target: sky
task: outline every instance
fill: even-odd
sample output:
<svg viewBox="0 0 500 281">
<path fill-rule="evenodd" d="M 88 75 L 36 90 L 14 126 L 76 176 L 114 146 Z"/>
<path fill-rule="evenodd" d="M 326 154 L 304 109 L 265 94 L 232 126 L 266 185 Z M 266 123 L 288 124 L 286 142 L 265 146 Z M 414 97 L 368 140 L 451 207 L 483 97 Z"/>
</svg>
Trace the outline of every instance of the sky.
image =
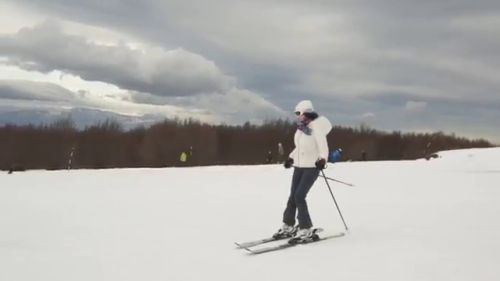
<svg viewBox="0 0 500 281">
<path fill-rule="evenodd" d="M 248 121 L 256 123 L 276 118 L 293 118 L 294 105 L 305 98 L 312 101 L 318 113 L 327 117 L 336 125 L 349 126 L 367 125 L 376 129 L 409 132 L 430 132 L 441 131 L 471 138 L 484 138 L 500 144 L 500 131 L 497 124 L 500 117 L 500 2 L 487 0 L 469 1 L 350 0 L 308 1 L 252 1 L 220 0 L 207 2 L 190 0 L 182 1 L 147 0 L 143 1 L 15 0 L 0 0 L 0 119 L 18 112 L 46 112 L 56 115 L 66 110 L 86 109 L 142 118 L 192 118 L 211 123 L 239 124 Z"/>
</svg>

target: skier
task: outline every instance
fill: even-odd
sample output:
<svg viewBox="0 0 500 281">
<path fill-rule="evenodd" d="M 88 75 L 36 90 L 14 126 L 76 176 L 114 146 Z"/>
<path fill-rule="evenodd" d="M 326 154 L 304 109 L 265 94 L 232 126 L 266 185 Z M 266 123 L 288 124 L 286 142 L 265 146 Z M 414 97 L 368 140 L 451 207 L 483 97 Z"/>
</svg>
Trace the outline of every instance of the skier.
<svg viewBox="0 0 500 281">
<path fill-rule="evenodd" d="M 324 169 L 327 162 L 329 150 L 326 136 L 330 131 L 332 127 L 330 122 L 324 117 L 319 115 L 315 112 L 311 101 L 307 100 L 303 100 L 296 105 L 295 112 L 297 119 L 297 130 L 294 137 L 295 148 L 290 154 L 288 159 L 284 163 L 284 167 L 289 169 L 293 165 L 294 169 L 291 186 L 291 190 L 283 217 L 283 225 L 273 236 L 274 238 L 295 237 L 306 240 L 313 237 L 312 222 L 310 218 L 306 201 L 307 194 L 317 178 L 319 174 L 320 170 Z M 297 211 L 298 227 L 295 227 L 295 218 Z"/>
<path fill-rule="evenodd" d="M 329 157 L 328 162 L 335 163 L 335 162 L 339 162 L 341 160 L 343 151 L 341 148 L 339 148 L 331 152 Z"/>
<path fill-rule="evenodd" d="M 186 164 L 186 163 L 188 159 L 188 154 L 186 152 L 182 151 L 180 155 L 179 160 L 181 163 L 182 164 Z"/>
<path fill-rule="evenodd" d="M 278 163 L 282 163 L 282 162 L 284 159 L 284 150 L 283 146 L 281 142 L 279 142 L 278 145 Z"/>
<path fill-rule="evenodd" d="M 273 159 L 272 152 L 270 151 L 268 151 L 266 158 L 266 164 L 271 164 Z"/>
</svg>

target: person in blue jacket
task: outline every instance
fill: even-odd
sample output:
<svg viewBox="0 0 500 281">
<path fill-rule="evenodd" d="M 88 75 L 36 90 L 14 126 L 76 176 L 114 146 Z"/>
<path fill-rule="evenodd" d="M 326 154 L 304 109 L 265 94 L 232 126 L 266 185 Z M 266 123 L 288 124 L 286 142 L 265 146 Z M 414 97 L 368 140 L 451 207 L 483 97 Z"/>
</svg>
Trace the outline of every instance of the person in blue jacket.
<svg viewBox="0 0 500 281">
<path fill-rule="evenodd" d="M 343 152 L 341 148 L 337 148 L 339 149 L 336 149 L 330 153 L 329 162 L 334 163 L 339 162 L 341 160 L 342 156 L 342 152 Z"/>
</svg>

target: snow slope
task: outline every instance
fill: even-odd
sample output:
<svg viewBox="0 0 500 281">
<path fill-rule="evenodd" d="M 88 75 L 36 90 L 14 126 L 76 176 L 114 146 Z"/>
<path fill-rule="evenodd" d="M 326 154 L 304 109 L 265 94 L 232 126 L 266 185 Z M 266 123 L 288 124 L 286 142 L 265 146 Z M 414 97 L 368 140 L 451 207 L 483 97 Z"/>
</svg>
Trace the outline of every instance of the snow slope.
<svg viewBox="0 0 500 281">
<path fill-rule="evenodd" d="M 440 152 L 440 158 L 431 160 L 339 163 L 328 166 L 327 176 L 354 183 L 356 187 L 346 187 L 336 183 L 330 184 L 350 229 L 348 236 L 255 256 L 234 248 L 233 242 L 266 237 L 278 228 L 288 192 L 292 170 L 285 170 L 280 165 L 145 169 L 84 170 L 69 171 L 32 171 L 10 174 L 0 173 L 0 280 L 66 281 L 71 280 L 381 280 L 499 280 L 500 273 L 500 148 Z M 308 197 L 314 225 L 325 228 L 325 233 L 335 233 L 344 229 L 323 179 L 319 178 Z"/>
</svg>

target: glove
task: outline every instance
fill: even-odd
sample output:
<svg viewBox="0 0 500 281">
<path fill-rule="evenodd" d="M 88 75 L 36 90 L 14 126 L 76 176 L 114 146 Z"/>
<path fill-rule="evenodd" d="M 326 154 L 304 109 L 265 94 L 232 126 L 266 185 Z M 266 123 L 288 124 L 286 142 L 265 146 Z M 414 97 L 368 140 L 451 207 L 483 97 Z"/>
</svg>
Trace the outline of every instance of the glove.
<svg viewBox="0 0 500 281">
<path fill-rule="evenodd" d="M 317 169 L 322 170 L 325 168 L 326 164 L 326 160 L 322 158 L 315 162 L 315 165 Z"/>
<path fill-rule="evenodd" d="M 288 169 L 289 168 L 291 168 L 292 164 L 293 166 L 294 160 L 292 158 L 288 158 L 284 163 L 284 165 L 283 163 L 284 167 Z"/>
</svg>

